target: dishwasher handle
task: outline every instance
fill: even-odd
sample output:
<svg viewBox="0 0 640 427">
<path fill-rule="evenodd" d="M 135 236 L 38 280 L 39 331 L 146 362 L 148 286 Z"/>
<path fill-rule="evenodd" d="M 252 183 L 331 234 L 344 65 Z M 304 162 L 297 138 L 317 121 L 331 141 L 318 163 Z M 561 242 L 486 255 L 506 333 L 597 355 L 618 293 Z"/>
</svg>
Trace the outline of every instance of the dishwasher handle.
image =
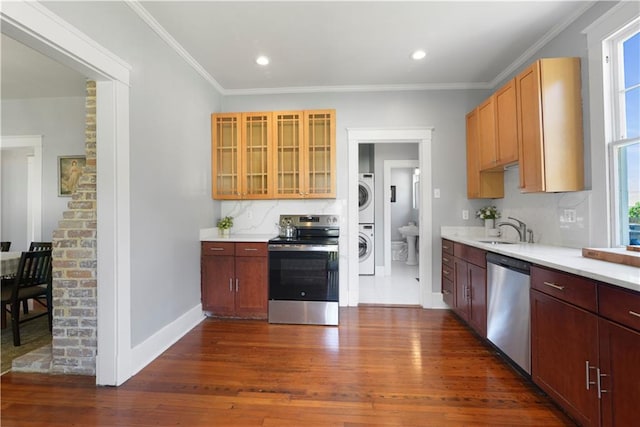
<svg viewBox="0 0 640 427">
<path fill-rule="evenodd" d="M 491 263 L 509 269 L 514 270 L 526 275 L 530 275 L 530 271 L 531 263 L 518 259 L 509 257 L 495 253 L 491 252 L 487 252 L 486 258 L 487 264 Z"/>
</svg>

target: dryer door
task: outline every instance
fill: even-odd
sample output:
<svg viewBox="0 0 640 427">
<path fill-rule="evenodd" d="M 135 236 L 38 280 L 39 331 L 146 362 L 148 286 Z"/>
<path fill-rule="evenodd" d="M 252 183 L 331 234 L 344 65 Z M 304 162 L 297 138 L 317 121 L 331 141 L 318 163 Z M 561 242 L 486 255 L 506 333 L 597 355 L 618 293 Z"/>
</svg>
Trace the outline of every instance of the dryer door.
<svg viewBox="0 0 640 427">
<path fill-rule="evenodd" d="M 372 248 L 372 243 L 369 237 L 363 233 L 359 233 L 359 261 L 362 262 L 369 258 L 371 256 Z"/>
</svg>

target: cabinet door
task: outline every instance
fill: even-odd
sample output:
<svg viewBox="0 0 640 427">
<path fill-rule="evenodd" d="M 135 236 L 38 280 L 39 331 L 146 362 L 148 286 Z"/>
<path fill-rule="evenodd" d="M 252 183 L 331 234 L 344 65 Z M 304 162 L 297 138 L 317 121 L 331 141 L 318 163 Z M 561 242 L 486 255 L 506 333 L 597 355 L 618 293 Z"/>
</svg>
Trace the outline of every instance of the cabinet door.
<svg viewBox="0 0 640 427">
<path fill-rule="evenodd" d="M 234 284 L 234 271 L 235 265 L 233 256 L 203 256 L 201 260 L 202 266 L 202 302 L 204 311 L 210 311 L 212 314 L 222 316 L 233 316 L 235 311 L 234 303 L 235 299 Z"/>
<path fill-rule="evenodd" d="M 595 385 L 598 362 L 598 316 L 532 289 L 531 294 L 531 319 L 532 380 L 546 392 L 583 426 L 597 426 L 599 422 L 599 402 Z"/>
<path fill-rule="evenodd" d="M 494 98 L 490 97 L 478 106 L 479 145 L 480 161 L 480 170 L 486 170 L 496 167 L 497 161 L 496 145 L 495 108 Z"/>
<path fill-rule="evenodd" d="M 241 198 L 246 199 L 264 199 L 272 197 L 273 189 L 273 184 L 271 176 L 273 168 L 273 156 L 271 150 L 272 131 L 271 126 L 271 113 L 242 113 L 242 132 L 241 136 L 242 146 L 241 191 Z"/>
<path fill-rule="evenodd" d="M 520 144 L 519 151 L 519 167 L 521 192 L 539 192 L 545 190 L 543 180 L 544 165 L 543 160 L 542 119 L 540 87 L 540 69 L 539 62 L 537 61 L 516 77 L 518 121 L 518 133 Z"/>
<path fill-rule="evenodd" d="M 454 274 L 455 302 L 454 311 L 467 322 L 469 318 L 468 313 L 469 302 L 468 295 L 468 263 L 458 258 L 454 258 Z"/>
<path fill-rule="evenodd" d="M 638 425 L 638 404 L 640 400 L 640 333 L 616 324 L 607 320 L 600 319 L 599 324 L 600 352 L 600 362 L 601 384 L 602 426 L 625 426 Z"/>
<path fill-rule="evenodd" d="M 320 198 L 335 197 L 336 193 L 335 186 L 335 156 L 335 110 L 319 110 L 317 111 L 304 111 L 304 121 L 305 133 L 304 139 L 305 145 L 305 151 L 303 168 L 304 174 L 303 181 L 304 197 L 313 198 Z"/>
<path fill-rule="evenodd" d="M 211 118 L 212 122 L 212 197 L 215 199 L 236 199 L 240 198 L 240 187 L 242 156 L 240 145 L 241 135 L 241 130 L 240 126 L 241 118 L 241 113 L 227 113 L 223 114 L 212 114 Z"/>
<path fill-rule="evenodd" d="M 468 267 L 469 295 L 470 299 L 469 304 L 469 322 L 479 335 L 486 338 L 486 314 L 487 310 L 486 289 L 486 269 L 470 263 L 468 263 Z"/>
<path fill-rule="evenodd" d="M 518 161 L 518 143 L 517 120 L 517 109 L 515 79 L 512 80 L 496 92 L 494 96 L 496 120 L 496 146 L 497 164 L 503 166 Z"/>
<path fill-rule="evenodd" d="M 274 190 L 276 198 L 301 198 L 303 191 L 303 176 L 301 168 L 304 163 L 303 132 L 303 117 L 301 111 L 297 111 L 290 112 L 282 111 L 273 113 L 273 122 L 275 147 L 273 163 L 274 165 Z"/>
<path fill-rule="evenodd" d="M 469 199 L 484 198 L 500 198 L 504 197 L 504 187 L 503 172 L 499 171 L 498 172 L 490 171 L 480 172 L 478 116 L 477 109 L 476 109 L 466 115 L 466 131 L 467 171 L 467 196 Z"/>
<path fill-rule="evenodd" d="M 267 262 L 267 257 L 246 257 L 238 256 L 236 259 L 236 292 L 235 309 L 237 317 L 266 318 L 267 316 L 268 293 L 267 286 L 268 277 Z"/>
</svg>

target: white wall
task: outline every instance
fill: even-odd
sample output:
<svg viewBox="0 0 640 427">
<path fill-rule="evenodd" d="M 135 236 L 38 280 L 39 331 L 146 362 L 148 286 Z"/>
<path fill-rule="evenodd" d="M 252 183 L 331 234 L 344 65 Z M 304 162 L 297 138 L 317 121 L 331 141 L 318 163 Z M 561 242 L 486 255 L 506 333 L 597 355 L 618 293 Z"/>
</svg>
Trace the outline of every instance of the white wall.
<svg viewBox="0 0 640 427">
<path fill-rule="evenodd" d="M 62 212 L 66 210 L 70 197 L 59 197 L 57 188 L 58 156 L 65 155 L 84 155 L 85 107 L 85 97 L 66 97 L 64 98 L 45 98 L 10 100 L 2 100 L 2 136 L 31 135 L 42 135 L 42 240 L 51 242 L 53 230 L 58 227 L 58 221 L 62 219 Z M 23 225 L 17 218 L 22 217 L 26 218 L 26 197 L 24 203 L 4 203 L 6 185 L 3 173 L 2 236 L 26 236 L 26 220 Z M 24 237 L 12 244 L 12 250 L 27 250 L 29 243 Z M 26 196 L 26 182 L 13 181 L 16 186 L 24 186 L 24 188 L 16 187 L 20 197 Z M 19 164 L 23 164 L 26 177 L 26 156 L 12 159 Z M 3 158 L 3 167 L 7 166 Z M 22 168 L 15 164 L 13 168 Z"/>
<path fill-rule="evenodd" d="M 134 347 L 200 304 L 200 256 L 199 229 L 211 226 L 219 210 L 219 204 L 211 199 L 210 166 L 210 113 L 220 111 L 220 95 L 144 23 L 124 2 L 48 2 L 44 5 L 132 66 L 130 87 L 131 243 L 131 343 Z"/>
<path fill-rule="evenodd" d="M 1 155 L 1 164 L 0 168 L 1 176 L 1 228 L 0 235 L 1 241 L 11 241 L 11 251 L 21 251 L 28 247 L 27 236 L 27 156 L 32 155 L 34 150 L 26 148 L 17 148 L 13 149 L 3 149 Z"/>
</svg>

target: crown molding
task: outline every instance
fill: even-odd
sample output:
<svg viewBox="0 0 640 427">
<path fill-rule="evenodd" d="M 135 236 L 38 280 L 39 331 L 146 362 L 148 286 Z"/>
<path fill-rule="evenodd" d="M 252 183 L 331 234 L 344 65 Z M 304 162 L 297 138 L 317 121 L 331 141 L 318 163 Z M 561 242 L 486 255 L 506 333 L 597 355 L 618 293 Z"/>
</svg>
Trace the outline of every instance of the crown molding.
<svg viewBox="0 0 640 427">
<path fill-rule="evenodd" d="M 311 86 L 289 87 L 260 88 L 246 89 L 227 89 L 223 94 L 231 96 L 254 95 L 296 94 L 299 93 L 335 93 L 358 92 L 378 92 L 401 91 L 427 91 L 450 90 L 487 89 L 492 89 L 491 83 L 441 83 L 436 84 L 406 84 L 384 85 L 350 85 L 328 86 Z"/>
<path fill-rule="evenodd" d="M 182 57 L 187 63 L 219 92 L 224 95 L 226 91 L 182 46 L 181 44 L 177 42 L 137 0 L 125 0 L 125 3 L 166 43 Z"/>
</svg>

